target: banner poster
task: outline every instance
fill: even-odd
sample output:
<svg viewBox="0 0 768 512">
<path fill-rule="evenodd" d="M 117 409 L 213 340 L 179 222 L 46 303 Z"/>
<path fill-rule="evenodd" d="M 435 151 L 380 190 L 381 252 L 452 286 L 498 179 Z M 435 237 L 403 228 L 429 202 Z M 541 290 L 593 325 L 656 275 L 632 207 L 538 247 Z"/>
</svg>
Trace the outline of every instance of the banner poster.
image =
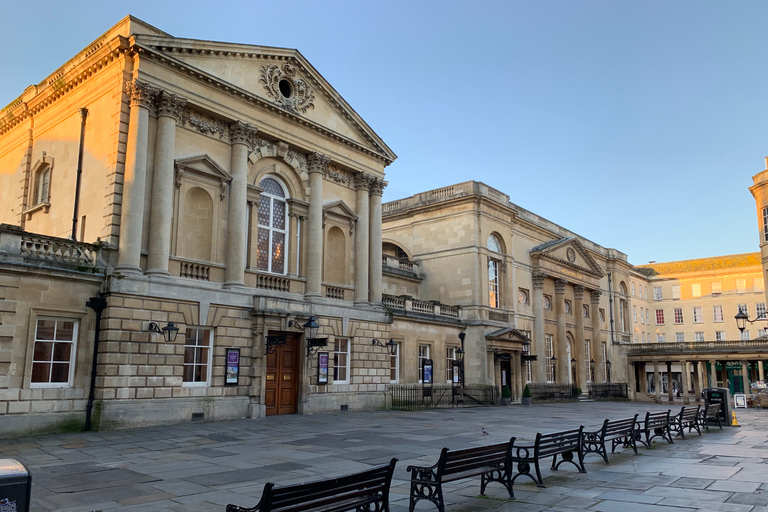
<svg viewBox="0 0 768 512">
<path fill-rule="evenodd" d="M 328 372 L 329 352 L 320 352 L 318 362 L 318 384 L 328 384 Z"/>
<path fill-rule="evenodd" d="M 226 352 L 226 368 L 225 385 L 237 385 L 239 381 L 239 371 L 240 349 L 232 348 L 228 348 Z"/>
</svg>

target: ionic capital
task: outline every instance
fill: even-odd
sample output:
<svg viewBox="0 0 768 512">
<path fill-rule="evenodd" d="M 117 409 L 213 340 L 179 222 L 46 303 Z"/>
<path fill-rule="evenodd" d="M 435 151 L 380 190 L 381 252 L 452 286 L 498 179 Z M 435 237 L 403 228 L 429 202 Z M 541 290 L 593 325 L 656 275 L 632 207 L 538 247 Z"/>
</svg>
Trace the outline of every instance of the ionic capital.
<svg viewBox="0 0 768 512">
<path fill-rule="evenodd" d="M 564 279 L 556 279 L 555 282 L 555 293 L 558 294 L 564 294 L 566 285 L 568 284 L 568 281 Z"/>
<path fill-rule="evenodd" d="M 532 279 L 533 287 L 536 288 L 543 288 L 544 284 L 544 280 L 548 277 L 546 273 L 538 272 L 534 272 L 532 275 Z"/>
<path fill-rule="evenodd" d="M 316 173 L 320 173 L 324 176 L 327 170 L 328 165 L 330 161 L 330 157 L 321 153 L 317 152 L 313 152 L 308 155 L 307 159 L 309 166 L 308 173 L 311 174 Z"/>
<path fill-rule="evenodd" d="M 259 129 L 241 121 L 235 121 L 229 125 L 230 138 L 231 144 L 243 144 L 252 147 L 255 145 L 255 137 Z"/>
<path fill-rule="evenodd" d="M 143 107 L 147 109 L 151 109 L 153 103 L 153 99 L 159 90 L 140 80 L 134 80 L 125 82 L 125 90 L 130 98 L 130 106 L 136 106 Z"/>
<path fill-rule="evenodd" d="M 159 91 L 154 100 L 157 116 L 165 116 L 173 118 L 178 123 L 181 119 L 186 106 L 187 100 L 174 94 L 169 93 L 165 91 Z"/>
</svg>

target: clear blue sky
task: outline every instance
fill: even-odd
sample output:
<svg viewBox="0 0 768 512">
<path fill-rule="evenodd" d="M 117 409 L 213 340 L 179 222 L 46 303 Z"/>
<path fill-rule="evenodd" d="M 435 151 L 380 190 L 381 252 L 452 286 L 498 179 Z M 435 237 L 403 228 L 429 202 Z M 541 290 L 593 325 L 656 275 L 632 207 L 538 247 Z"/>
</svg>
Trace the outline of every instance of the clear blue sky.
<svg viewBox="0 0 768 512">
<path fill-rule="evenodd" d="M 625 252 L 634 264 L 757 251 L 759 240 L 754 200 L 748 189 L 768 154 L 768 44 L 765 37 L 768 1 L 655 1 L 398 1 L 195 1 L 67 2 L 47 0 L 2 7 L 4 23 L 0 36 L 0 104 L 7 105 L 30 84 L 40 81 L 128 13 L 178 37 L 298 48 L 400 157 L 388 169 L 386 201 L 473 178 L 508 193 L 512 201 L 599 244 Z"/>
</svg>

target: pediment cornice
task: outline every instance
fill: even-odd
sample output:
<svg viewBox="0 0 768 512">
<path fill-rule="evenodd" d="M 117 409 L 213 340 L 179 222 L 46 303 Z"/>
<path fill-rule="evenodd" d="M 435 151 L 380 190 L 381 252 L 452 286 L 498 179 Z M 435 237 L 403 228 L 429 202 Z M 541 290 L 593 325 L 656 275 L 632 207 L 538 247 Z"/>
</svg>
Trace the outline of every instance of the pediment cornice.
<svg viewBox="0 0 768 512">
<path fill-rule="evenodd" d="M 595 278 L 599 279 L 605 276 L 605 272 L 597 263 L 584 246 L 580 243 L 578 239 L 569 237 L 543 243 L 531 249 L 530 254 L 532 260 L 539 260 L 550 261 L 555 263 L 570 270 L 583 273 Z M 581 259 L 576 258 L 572 261 L 567 257 L 561 256 L 567 253 L 569 249 L 573 250 Z M 578 264 L 577 261 L 583 261 L 585 264 Z"/>
</svg>

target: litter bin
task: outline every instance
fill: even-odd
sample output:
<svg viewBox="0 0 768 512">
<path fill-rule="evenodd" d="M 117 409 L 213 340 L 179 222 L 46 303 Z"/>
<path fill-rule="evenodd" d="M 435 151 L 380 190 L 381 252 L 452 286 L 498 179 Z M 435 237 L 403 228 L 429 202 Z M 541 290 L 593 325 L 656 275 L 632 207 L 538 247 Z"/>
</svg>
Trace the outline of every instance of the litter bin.
<svg viewBox="0 0 768 512">
<path fill-rule="evenodd" d="M 5 512 L 29 512 L 30 508 L 31 492 L 31 475 L 25 466 L 15 459 L 0 459 L 0 511 Z"/>
<path fill-rule="evenodd" d="M 731 410 L 732 412 L 730 397 L 728 388 L 705 388 L 703 392 L 705 404 L 721 404 L 720 415 L 720 420 L 723 425 L 730 426 L 731 424 Z"/>
</svg>

